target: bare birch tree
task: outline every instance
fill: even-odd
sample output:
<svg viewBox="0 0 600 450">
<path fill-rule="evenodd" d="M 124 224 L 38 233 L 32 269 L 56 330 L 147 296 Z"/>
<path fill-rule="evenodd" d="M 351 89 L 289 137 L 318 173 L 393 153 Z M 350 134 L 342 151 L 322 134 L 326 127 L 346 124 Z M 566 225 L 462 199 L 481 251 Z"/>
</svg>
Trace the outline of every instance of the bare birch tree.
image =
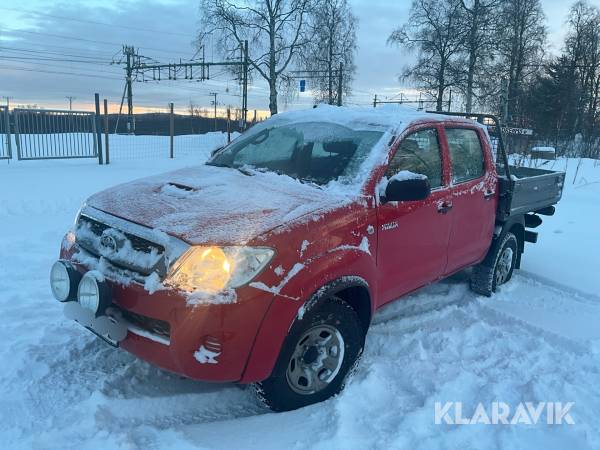
<svg viewBox="0 0 600 450">
<path fill-rule="evenodd" d="M 467 112 L 472 112 L 476 92 L 479 91 L 481 97 L 487 96 L 488 92 L 485 86 L 490 70 L 489 64 L 493 57 L 493 47 L 499 0 L 461 0 L 464 17 L 462 22 L 466 32 L 463 51 L 465 58 L 463 87 L 465 98 L 465 108 Z"/>
<path fill-rule="evenodd" d="M 336 104 L 338 100 L 339 84 L 339 71 L 342 66 L 342 95 L 349 95 L 356 68 L 354 59 L 357 48 L 357 39 L 356 35 L 357 21 L 347 0 L 316 0 L 307 17 L 308 33 L 311 37 L 301 51 L 302 60 L 300 64 L 304 70 L 311 72 L 312 89 L 314 93 L 316 101 L 322 102 L 326 101 L 330 104 Z"/>
<path fill-rule="evenodd" d="M 200 0 L 200 28 L 198 42 L 205 43 L 210 35 L 215 38 L 220 50 L 227 56 L 238 55 L 244 40 L 249 40 L 249 65 L 269 84 L 269 107 L 271 114 L 278 114 L 278 89 L 281 77 L 298 53 L 299 48 L 304 44 L 305 17 L 312 0 Z"/>
<path fill-rule="evenodd" d="M 520 102 L 523 92 L 524 84 L 530 76 L 539 71 L 542 62 L 544 45 L 546 41 L 545 16 L 543 12 L 540 0 L 502 0 L 499 18 L 498 51 L 500 57 L 496 72 L 507 79 L 507 88 L 505 104 L 503 115 L 505 121 L 515 120 L 519 113 Z"/>
<path fill-rule="evenodd" d="M 458 65 L 458 56 L 462 49 L 465 36 L 464 28 L 461 23 L 462 13 L 462 0 L 413 0 L 408 21 L 407 23 L 393 32 L 388 39 L 388 43 L 401 46 L 408 49 L 417 51 L 417 62 L 413 66 L 406 68 L 400 78 L 413 80 L 417 87 L 428 92 L 435 98 L 437 111 L 442 111 L 444 95 L 447 89 L 458 84 L 460 80 L 460 71 Z"/>
</svg>

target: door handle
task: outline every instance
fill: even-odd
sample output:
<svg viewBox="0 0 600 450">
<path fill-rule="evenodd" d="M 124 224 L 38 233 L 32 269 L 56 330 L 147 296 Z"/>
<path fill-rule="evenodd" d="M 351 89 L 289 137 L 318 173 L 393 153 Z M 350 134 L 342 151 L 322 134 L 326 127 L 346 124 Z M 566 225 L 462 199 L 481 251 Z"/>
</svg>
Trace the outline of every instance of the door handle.
<svg viewBox="0 0 600 450">
<path fill-rule="evenodd" d="M 443 202 L 439 204 L 437 208 L 438 213 L 442 214 L 446 214 L 451 210 L 453 206 L 452 202 Z"/>
<path fill-rule="evenodd" d="M 488 200 L 494 197 L 496 193 L 497 192 L 490 190 L 486 190 L 484 194 L 484 199 Z"/>
</svg>

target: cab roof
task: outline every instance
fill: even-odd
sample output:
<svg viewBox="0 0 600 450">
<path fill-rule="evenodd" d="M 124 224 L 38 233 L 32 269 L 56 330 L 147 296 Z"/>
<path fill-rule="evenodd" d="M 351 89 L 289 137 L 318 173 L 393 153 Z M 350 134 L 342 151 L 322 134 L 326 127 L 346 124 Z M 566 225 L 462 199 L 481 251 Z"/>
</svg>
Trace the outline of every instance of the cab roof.
<svg viewBox="0 0 600 450">
<path fill-rule="evenodd" d="M 322 122 L 334 123 L 355 130 L 375 131 L 399 133 L 413 124 L 419 122 L 449 122 L 473 125 L 480 125 L 474 121 L 457 117 L 420 111 L 399 105 L 384 105 L 378 108 L 356 107 L 339 107 L 327 105 L 320 105 L 316 108 L 291 111 L 278 114 L 268 120 L 270 125 L 283 125 L 295 123 Z"/>
</svg>

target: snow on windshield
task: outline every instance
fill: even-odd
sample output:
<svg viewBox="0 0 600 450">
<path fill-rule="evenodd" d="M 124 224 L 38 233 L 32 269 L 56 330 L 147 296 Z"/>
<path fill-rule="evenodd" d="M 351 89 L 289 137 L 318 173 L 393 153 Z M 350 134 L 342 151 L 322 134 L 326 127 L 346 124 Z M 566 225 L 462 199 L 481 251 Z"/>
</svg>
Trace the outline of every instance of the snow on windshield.
<svg viewBox="0 0 600 450">
<path fill-rule="evenodd" d="M 331 181 L 338 180 L 347 183 L 354 178 L 365 159 L 384 134 L 382 131 L 356 131 L 334 123 L 310 122 L 280 125 L 264 128 L 260 131 L 236 142 L 217 154 L 208 164 L 236 168 L 247 166 L 290 176 L 299 180 L 311 182 L 320 185 L 325 185 Z"/>
</svg>

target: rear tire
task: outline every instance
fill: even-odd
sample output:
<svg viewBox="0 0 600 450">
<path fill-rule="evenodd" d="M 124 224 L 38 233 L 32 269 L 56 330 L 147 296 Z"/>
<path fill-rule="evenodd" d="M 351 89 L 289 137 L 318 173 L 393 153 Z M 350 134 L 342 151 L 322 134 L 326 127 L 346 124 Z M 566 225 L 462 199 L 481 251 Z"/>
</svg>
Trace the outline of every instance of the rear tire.
<svg viewBox="0 0 600 450">
<path fill-rule="evenodd" d="M 512 233 L 508 231 L 501 240 L 496 241 L 493 245 L 485 259 L 482 263 L 474 267 L 471 279 L 471 289 L 478 294 L 489 297 L 496 291 L 497 287 L 508 282 L 511 278 L 515 268 L 519 249 L 517 237 Z"/>
<path fill-rule="evenodd" d="M 336 297 L 329 297 L 305 313 L 303 318 L 295 321 L 285 341 L 272 374 L 268 379 L 255 385 L 258 398 L 274 411 L 288 411 L 326 400 L 342 390 L 346 377 L 356 364 L 363 350 L 365 336 L 362 325 L 355 310 L 344 301 Z"/>
</svg>

